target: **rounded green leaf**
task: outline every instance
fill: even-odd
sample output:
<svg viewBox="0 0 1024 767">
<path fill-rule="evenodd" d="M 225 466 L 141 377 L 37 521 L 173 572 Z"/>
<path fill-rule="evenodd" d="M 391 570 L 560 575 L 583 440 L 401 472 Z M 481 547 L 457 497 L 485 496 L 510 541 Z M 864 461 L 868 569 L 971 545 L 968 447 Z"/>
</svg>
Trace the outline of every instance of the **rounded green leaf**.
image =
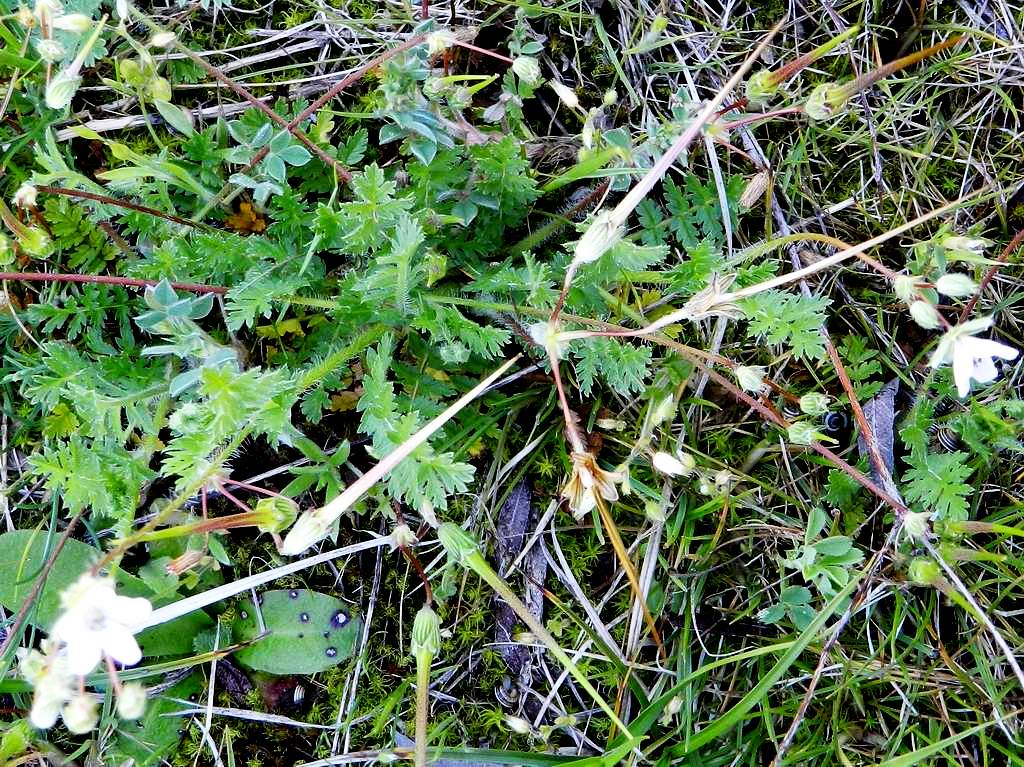
<svg viewBox="0 0 1024 767">
<path fill-rule="evenodd" d="M 258 611 L 251 598 L 241 601 L 233 627 L 233 639 L 242 642 L 252 640 L 261 635 L 259 617 L 261 613 L 267 635 L 235 653 L 236 660 L 249 668 L 274 674 L 308 674 L 322 671 L 338 664 L 353 655 L 361 629 L 361 619 L 344 603 L 332 596 L 304 589 L 266 591 L 259 596 Z"/>
</svg>

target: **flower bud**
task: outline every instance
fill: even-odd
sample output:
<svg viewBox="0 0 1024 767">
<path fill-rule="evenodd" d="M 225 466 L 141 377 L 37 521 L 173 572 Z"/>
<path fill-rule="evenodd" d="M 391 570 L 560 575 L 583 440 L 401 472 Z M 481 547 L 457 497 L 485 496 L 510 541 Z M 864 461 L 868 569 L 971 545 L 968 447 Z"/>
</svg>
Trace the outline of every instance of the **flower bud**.
<svg viewBox="0 0 1024 767">
<path fill-rule="evenodd" d="M 575 92 L 567 86 L 557 80 L 552 79 L 548 81 L 548 85 L 554 90 L 556 94 L 564 105 L 571 109 L 576 109 L 580 106 L 578 98 Z"/>
<path fill-rule="evenodd" d="M 168 31 L 164 31 L 154 34 L 150 41 L 150 46 L 163 49 L 167 48 L 173 44 L 177 38 L 174 32 Z"/>
<path fill-rule="evenodd" d="M 415 617 L 412 634 L 411 645 L 411 651 L 413 655 L 418 657 L 422 654 L 434 657 L 440 652 L 441 643 L 440 620 L 429 604 L 424 604 Z"/>
<path fill-rule="evenodd" d="M 428 47 L 428 56 L 433 57 L 445 51 L 455 43 L 456 39 L 455 35 L 451 30 L 445 29 L 440 29 L 428 35 L 426 39 Z"/>
<path fill-rule="evenodd" d="M 912 512 L 905 515 L 903 519 L 903 529 L 912 541 L 921 541 L 929 538 L 930 528 L 930 512 Z"/>
<path fill-rule="evenodd" d="M 816 427 L 813 423 L 806 421 L 794 421 L 788 428 L 788 437 L 791 442 L 798 445 L 811 445 L 819 436 Z"/>
<path fill-rule="evenodd" d="M 576 265 L 594 262 L 622 239 L 624 229 L 614 217 L 611 211 L 602 211 L 595 216 L 593 220 L 576 245 L 572 263 Z"/>
<path fill-rule="evenodd" d="M 285 538 L 279 551 L 285 556 L 294 556 L 300 554 L 327 536 L 330 530 L 332 520 L 323 514 L 322 509 L 318 509 L 301 516 Z"/>
<path fill-rule="evenodd" d="M 767 370 L 762 366 L 738 366 L 733 369 L 733 374 L 742 390 L 754 394 L 760 394 L 767 388 L 764 379 Z"/>
<path fill-rule="evenodd" d="M 911 561 L 908 569 L 907 576 L 910 581 L 916 585 L 923 586 L 937 586 L 942 582 L 942 578 L 939 566 L 934 560 L 926 557 L 918 557 Z"/>
<path fill-rule="evenodd" d="M 741 210 L 749 210 L 765 199 L 765 193 L 767 189 L 771 174 L 767 171 L 761 171 L 753 176 L 747 183 L 741 195 L 739 202 L 739 206 Z"/>
<path fill-rule="evenodd" d="M 407 524 L 400 524 L 395 526 L 390 537 L 391 537 L 393 548 L 408 547 L 413 545 L 417 542 L 417 538 L 415 534 Z"/>
<path fill-rule="evenodd" d="M 715 474 L 713 479 L 716 491 L 723 493 L 728 491 L 731 487 L 735 478 L 728 469 L 722 469 Z"/>
<path fill-rule="evenodd" d="M 470 557 L 479 553 L 477 545 L 473 538 L 454 523 L 447 522 L 440 525 L 438 529 L 438 537 L 448 556 L 452 561 L 465 565 Z"/>
<path fill-rule="evenodd" d="M 606 107 L 610 107 L 617 103 L 618 97 L 617 92 L 613 89 L 608 89 L 603 95 L 602 100 L 602 104 Z"/>
<path fill-rule="evenodd" d="M 763 69 L 751 75 L 746 84 L 746 97 L 751 106 L 762 107 L 768 104 L 774 97 L 779 87 L 776 76 L 769 70 Z"/>
<path fill-rule="evenodd" d="M 655 501 L 646 501 L 644 509 L 645 517 L 650 521 L 657 524 L 663 523 L 667 518 L 666 510 L 663 505 Z"/>
<path fill-rule="evenodd" d="M 965 274 L 959 273 L 948 273 L 939 278 L 936 282 L 935 286 L 937 291 L 942 294 L 954 298 L 965 297 L 971 295 L 976 291 L 978 286 L 970 277 Z"/>
<path fill-rule="evenodd" d="M 509 715 L 505 717 L 505 723 L 509 730 L 518 735 L 529 735 L 533 734 L 533 728 L 529 722 L 519 717 Z"/>
<path fill-rule="evenodd" d="M 938 310 L 930 303 L 923 300 L 917 300 L 912 302 L 909 308 L 911 316 L 920 327 L 927 329 L 935 329 L 941 327 L 941 320 Z"/>
<path fill-rule="evenodd" d="M 938 242 L 946 251 L 949 258 L 967 261 L 974 261 L 982 257 L 986 248 L 992 245 L 992 241 L 985 238 L 953 235 L 946 235 Z"/>
<path fill-rule="evenodd" d="M 683 454 L 678 458 L 664 451 L 660 451 L 655 453 L 652 459 L 652 464 L 657 471 L 668 476 L 681 476 L 686 477 L 693 473 L 695 466 L 695 461 L 691 455 L 687 454 Z"/>
<path fill-rule="evenodd" d="M 512 61 L 512 69 L 517 76 L 525 83 L 532 86 L 538 85 L 542 79 L 542 75 L 539 63 L 536 58 L 528 56 L 520 56 Z"/>
<path fill-rule="evenodd" d="M 64 30 L 76 35 L 80 35 L 91 29 L 95 22 L 89 17 L 83 14 L 77 13 L 72 13 L 59 16 L 52 20 L 52 27 L 56 29 Z"/>
<path fill-rule="evenodd" d="M 65 56 L 66 50 L 63 44 L 54 39 L 42 39 L 36 42 L 36 49 L 41 59 L 45 62 L 51 64 L 59 61 Z"/>
<path fill-rule="evenodd" d="M 35 208 L 37 200 L 37 190 L 36 186 L 28 182 L 24 182 L 19 187 L 12 198 L 12 202 L 15 206 L 25 208 Z"/>
<path fill-rule="evenodd" d="M 45 92 L 45 102 L 48 108 L 58 110 L 63 110 L 70 104 L 82 81 L 81 77 L 77 75 L 77 68 L 69 68 L 58 73 L 47 86 Z"/>
<path fill-rule="evenodd" d="M 799 404 L 801 412 L 810 416 L 820 416 L 825 414 L 828 410 L 830 399 L 828 396 L 821 393 L 811 392 L 800 397 Z"/>
<path fill-rule="evenodd" d="M 79 694 L 72 698 L 63 708 L 62 717 L 67 728 L 72 734 L 86 734 L 95 728 L 99 720 L 97 703 L 88 694 Z"/>
<path fill-rule="evenodd" d="M 265 533 L 279 533 L 293 524 L 298 516 L 299 509 L 297 503 L 291 499 L 280 496 L 262 497 L 256 504 L 254 512 L 258 517 L 256 524 L 258 531 Z"/>
<path fill-rule="evenodd" d="M 829 119 L 839 112 L 847 100 L 847 96 L 843 87 L 832 83 L 825 83 L 815 88 L 811 93 L 804 106 L 804 111 L 812 120 L 819 121 Z"/>
<path fill-rule="evenodd" d="M 53 249 L 52 241 L 45 231 L 38 227 L 27 227 L 22 233 L 19 239 L 19 244 L 23 252 L 31 256 L 38 258 L 44 258 L 50 255 Z"/>
<path fill-rule="evenodd" d="M 921 277 L 913 275 L 899 275 L 893 279 L 893 289 L 898 298 L 905 303 L 910 304 L 917 299 L 919 289 L 922 287 L 923 281 Z"/>
<path fill-rule="evenodd" d="M 147 91 L 151 99 L 155 101 L 170 101 L 172 97 L 172 90 L 169 82 L 166 78 L 158 76 L 153 76 L 147 84 Z"/>
<path fill-rule="evenodd" d="M 122 719 L 135 720 L 141 718 L 144 712 L 147 700 L 146 690 L 142 685 L 136 682 L 131 682 L 123 685 L 117 699 L 117 712 Z"/>
</svg>

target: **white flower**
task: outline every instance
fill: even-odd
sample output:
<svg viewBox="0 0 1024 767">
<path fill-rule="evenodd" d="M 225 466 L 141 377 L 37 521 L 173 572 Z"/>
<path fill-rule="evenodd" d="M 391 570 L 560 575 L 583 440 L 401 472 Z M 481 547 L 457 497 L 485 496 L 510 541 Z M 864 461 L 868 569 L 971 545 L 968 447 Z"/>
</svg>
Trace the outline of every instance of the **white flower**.
<svg viewBox="0 0 1024 767">
<path fill-rule="evenodd" d="M 570 88 L 558 80 L 551 79 L 548 84 L 564 104 L 571 109 L 575 109 L 579 108 L 579 101 L 575 92 Z"/>
<path fill-rule="evenodd" d="M 942 337 L 929 363 L 931 367 L 936 368 L 948 363 L 952 363 L 954 380 L 960 397 L 965 397 L 970 393 L 972 380 L 982 383 L 987 383 L 995 379 L 999 374 L 994 362 L 995 357 L 1013 361 L 1018 355 L 1018 350 L 1007 345 L 988 339 L 978 338 L 976 334 L 991 328 L 993 318 L 987 317 L 968 321 L 951 329 Z"/>
<path fill-rule="evenodd" d="M 106 656 L 124 665 L 132 665 L 141 661 L 142 654 L 134 634 L 152 612 L 152 606 L 147 599 L 121 596 L 116 593 L 113 579 L 86 573 L 61 595 L 63 611 L 52 628 L 51 637 L 64 643 L 70 672 L 80 675 L 89 674 Z"/>
<path fill-rule="evenodd" d="M 141 684 L 133 682 L 123 685 L 117 699 L 117 711 L 120 717 L 127 720 L 137 720 L 144 714 L 147 698 L 146 690 Z"/>
<path fill-rule="evenodd" d="M 575 519 L 581 519 L 596 507 L 598 494 L 606 501 L 616 501 L 619 496 L 615 483 L 623 479 L 623 473 L 619 471 L 607 471 L 599 467 L 593 454 L 586 452 L 573 452 L 571 456 L 573 467 L 570 478 L 562 490 L 562 497 L 566 499 Z"/>
<path fill-rule="evenodd" d="M 28 182 L 23 182 L 16 191 L 12 199 L 13 204 L 19 207 L 35 207 L 37 198 L 37 188 L 32 184 Z"/>
</svg>

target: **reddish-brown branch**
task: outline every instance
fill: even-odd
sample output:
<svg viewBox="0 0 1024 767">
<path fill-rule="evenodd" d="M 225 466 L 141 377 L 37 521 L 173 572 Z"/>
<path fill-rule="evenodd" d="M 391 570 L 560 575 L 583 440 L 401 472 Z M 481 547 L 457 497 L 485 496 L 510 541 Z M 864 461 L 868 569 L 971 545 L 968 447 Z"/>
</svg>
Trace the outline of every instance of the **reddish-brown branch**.
<svg viewBox="0 0 1024 767">
<path fill-rule="evenodd" d="M 981 296 L 999 270 L 1009 257 L 1024 241 L 1024 228 L 1014 236 L 1014 237 L 997 258 L 997 263 L 993 264 L 983 276 L 976 292 L 963 308 L 959 318 L 960 323 L 964 322 L 972 312 Z"/>
<path fill-rule="evenodd" d="M 179 224 L 196 228 L 213 229 L 208 225 L 194 222 L 175 215 L 166 213 L 154 208 L 86 191 L 50 186 L 36 186 L 38 192 L 87 199 L 151 215 Z"/>
<path fill-rule="evenodd" d="M 0 272 L 0 281 L 21 281 L 105 284 L 141 288 L 156 286 L 158 281 L 100 275 L 26 272 Z M 209 293 L 223 295 L 227 293 L 228 288 L 219 286 L 213 286 L 191 283 L 183 283 L 171 282 L 171 286 L 178 290 L 202 294 Z"/>
</svg>

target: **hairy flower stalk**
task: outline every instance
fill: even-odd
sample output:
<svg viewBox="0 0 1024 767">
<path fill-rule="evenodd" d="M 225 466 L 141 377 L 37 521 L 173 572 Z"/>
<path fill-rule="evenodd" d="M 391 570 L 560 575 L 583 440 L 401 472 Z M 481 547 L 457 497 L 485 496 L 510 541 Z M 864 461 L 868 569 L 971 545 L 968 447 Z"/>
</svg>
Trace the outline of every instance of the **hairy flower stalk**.
<svg viewBox="0 0 1024 767">
<path fill-rule="evenodd" d="M 860 26 L 856 24 L 844 32 L 811 51 L 796 58 L 775 70 L 762 70 L 755 73 L 748 80 L 746 86 L 746 96 L 748 103 L 761 108 L 769 103 L 783 84 L 803 69 L 832 51 L 842 43 L 856 35 L 860 30 Z"/>
<path fill-rule="evenodd" d="M 411 651 L 415 658 L 417 671 L 415 739 L 415 767 L 425 767 L 427 763 L 427 733 L 429 713 L 429 695 L 430 673 L 432 662 L 440 650 L 441 639 L 439 618 L 429 604 L 425 604 L 418 613 L 414 621 L 411 645 Z"/>
<path fill-rule="evenodd" d="M 804 107 L 806 113 L 814 120 L 824 120 L 841 113 L 844 106 L 850 98 L 882 79 L 906 67 L 956 44 L 962 40 L 962 36 L 956 36 L 924 49 L 905 56 L 862 75 L 844 84 L 828 83 L 820 85 L 812 91 Z"/>
<path fill-rule="evenodd" d="M 438 537 L 451 561 L 473 571 L 491 587 L 503 600 L 507 602 L 536 638 L 542 642 L 610 719 L 631 741 L 636 739 L 628 728 L 548 631 L 521 601 L 515 593 L 490 566 L 479 550 L 475 541 L 456 524 L 445 522 L 438 528 Z"/>
</svg>

